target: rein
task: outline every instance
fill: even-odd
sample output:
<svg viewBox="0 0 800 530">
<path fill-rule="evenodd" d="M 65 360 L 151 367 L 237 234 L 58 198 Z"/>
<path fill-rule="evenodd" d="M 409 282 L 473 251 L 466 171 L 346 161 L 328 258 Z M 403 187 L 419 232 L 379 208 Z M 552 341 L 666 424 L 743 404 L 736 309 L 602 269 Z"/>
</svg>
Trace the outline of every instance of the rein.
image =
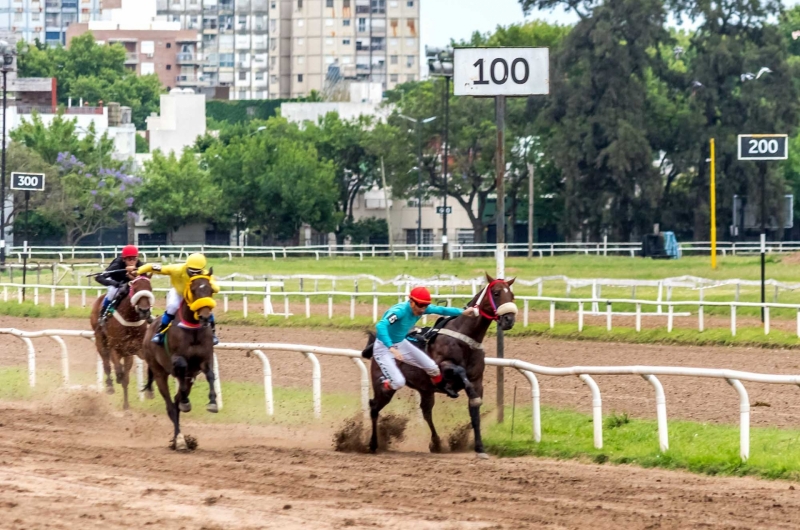
<svg viewBox="0 0 800 530">
<path fill-rule="evenodd" d="M 211 277 L 208 275 L 198 275 L 190 278 L 183 293 L 183 297 L 189 308 L 193 313 L 195 320 L 199 320 L 198 311 L 203 308 L 210 308 L 212 311 L 216 306 L 216 301 L 211 297 L 203 297 L 196 300 L 191 291 L 191 283 L 200 279 L 204 279 L 211 282 Z M 191 325 L 193 324 L 187 322 L 186 324 Z"/>
<path fill-rule="evenodd" d="M 150 290 L 144 290 L 134 293 L 133 289 L 130 289 L 136 282 L 146 277 L 137 277 L 128 283 L 129 289 L 128 296 L 132 308 L 135 308 L 139 301 L 143 298 L 148 298 L 152 307 L 155 303 L 155 297 Z M 113 318 L 120 324 L 125 327 L 139 327 L 146 324 L 146 319 L 143 319 L 135 321 L 128 321 L 121 315 L 119 311 L 114 311 L 112 314 Z"/>
</svg>

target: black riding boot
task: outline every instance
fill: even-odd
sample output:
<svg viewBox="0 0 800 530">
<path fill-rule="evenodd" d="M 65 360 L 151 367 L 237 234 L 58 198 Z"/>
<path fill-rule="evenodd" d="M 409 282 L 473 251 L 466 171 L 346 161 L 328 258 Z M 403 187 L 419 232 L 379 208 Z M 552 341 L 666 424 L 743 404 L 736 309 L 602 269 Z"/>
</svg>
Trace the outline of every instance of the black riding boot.
<svg viewBox="0 0 800 530">
<path fill-rule="evenodd" d="M 454 399 L 459 396 L 458 392 L 452 389 L 452 388 L 447 380 L 443 378 L 439 383 L 434 385 L 437 390 L 445 394 L 449 397 Z"/>
</svg>

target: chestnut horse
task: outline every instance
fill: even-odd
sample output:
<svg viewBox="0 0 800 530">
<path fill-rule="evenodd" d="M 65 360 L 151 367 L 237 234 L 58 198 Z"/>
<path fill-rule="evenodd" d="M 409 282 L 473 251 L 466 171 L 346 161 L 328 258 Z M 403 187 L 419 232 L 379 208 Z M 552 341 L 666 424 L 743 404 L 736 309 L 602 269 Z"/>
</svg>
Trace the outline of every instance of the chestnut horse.
<svg viewBox="0 0 800 530">
<path fill-rule="evenodd" d="M 111 394 L 115 393 L 111 377 L 111 363 L 114 365 L 117 383 L 122 385 L 124 394 L 123 409 L 129 409 L 128 389 L 130 372 L 133 365 L 134 356 L 139 354 L 152 308 L 155 301 L 149 276 L 139 276 L 123 287 L 127 290 L 113 314 L 108 317 L 105 326 L 99 325 L 99 317 L 102 310 L 103 296 L 99 297 L 93 304 L 90 319 L 91 326 L 95 333 L 95 345 L 102 360 L 106 378 L 106 393 Z"/>
<path fill-rule="evenodd" d="M 465 390 L 468 397 L 469 413 L 474 434 L 475 452 L 481 457 L 486 457 L 480 431 L 480 410 L 483 394 L 483 378 L 485 366 L 485 354 L 482 343 L 490 324 L 496 321 L 504 331 L 513 328 L 517 311 L 511 286 L 515 279 L 508 280 L 494 279 L 487 274 L 488 285 L 468 304 L 479 312 L 479 317 L 459 316 L 449 321 L 428 346 L 427 353 L 438 364 L 447 383 L 454 391 Z M 420 394 L 420 405 L 423 416 L 431 431 L 430 451 L 437 453 L 441 451 L 441 441 L 433 424 L 432 412 L 435 402 L 435 388 L 430 378 L 422 369 L 400 362 L 399 366 L 409 386 Z M 377 363 L 371 362 L 371 377 L 374 397 L 369 401 L 372 424 L 372 434 L 369 447 L 374 454 L 378 448 L 377 427 L 379 413 L 391 400 L 395 392 L 392 388 L 385 389 L 381 383 L 382 373 Z M 371 359 L 375 334 L 371 334 L 362 356 Z"/>
<path fill-rule="evenodd" d="M 188 449 L 186 441 L 180 430 L 179 417 L 181 412 L 191 412 L 189 397 L 196 375 L 202 372 L 209 383 L 209 403 L 206 408 L 209 412 L 218 413 L 214 385 L 215 377 L 213 369 L 213 338 L 209 320 L 215 305 L 209 272 L 208 276 L 195 276 L 191 278 L 176 318 L 166 331 L 163 346 L 150 341 L 157 331 L 160 323 L 158 319 L 148 328 L 145 336 L 142 357 L 148 364 L 148 381 L 144 391 L 151 393 L 154 379 L 159 391 L 166 404 L 167 413 L 174 426 L 174 445 L 176 450 L 183 451 Z M 179 387 L 173 401 L 170 397 L 168 379 L 170 375 L 176 378 Z"/>
</svg>

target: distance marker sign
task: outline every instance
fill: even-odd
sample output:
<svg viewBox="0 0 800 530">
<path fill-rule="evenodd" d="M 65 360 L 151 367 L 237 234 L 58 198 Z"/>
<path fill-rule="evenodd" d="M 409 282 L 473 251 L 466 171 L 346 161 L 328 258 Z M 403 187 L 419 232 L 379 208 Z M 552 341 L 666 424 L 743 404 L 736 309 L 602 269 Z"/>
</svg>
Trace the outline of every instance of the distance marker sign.
<svg viewBox="0 0 800 530">
<path fill-rule="evenodd" d="M 43 191 L 45 188 L 45 174 L 35 174 L 12 172 L 11 175 L 11 183 L 10 188 L 13 190 L 38 191 Z"/>
<path fill-rule="evenodd" d="M 459 96 L 525 96 L 549 93 L 549 49 L 545 48 L 455 48 L 454 53 L 454 95 Z"/>
<path fill-rule="evenodd" d="M 738 160 L 784 160 L 788 158 L 788 135 L 784 134 L 742 134 L 738 136 Z"/>
</svg>

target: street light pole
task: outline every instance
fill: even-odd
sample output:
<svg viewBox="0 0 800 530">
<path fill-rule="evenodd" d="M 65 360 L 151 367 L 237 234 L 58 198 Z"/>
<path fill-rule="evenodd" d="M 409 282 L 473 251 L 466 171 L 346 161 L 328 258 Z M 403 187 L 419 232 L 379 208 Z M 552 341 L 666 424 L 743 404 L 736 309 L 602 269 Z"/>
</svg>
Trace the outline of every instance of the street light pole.
<svg viewBox="0 0 800 530">
<path fill-rule="evenodd" d="M 2 105 L 3 109 L 2 124 L 2 155 L 0 183 L 0 266 L 4 267 L 6 255 L 5 224 L 6 219 L 5 208 L 6 197 L 5 193 L 6 187 L 6 126 L 7 122 L 6 118 L 7 114 L 7 74 L 12 69 L 14 58 L 16 51 L 7 41 L 0 41 L 0 54 L 2 54 L 2 66 L 3 84 Z"/>
<path fill-rule="evenodd" d="M 442 259 L 447 260 L 449 256 L 449 247 L 447 227 L 447 208 L 448 186 L 448 162 L 449 140 L 448 134 L 449 130 L 449 85 L 450 77 L 445 75 L 445 109 L 444 146 L 443 175 L 444 188 L 443 199 L 443 208 Z"/>
</svg>

